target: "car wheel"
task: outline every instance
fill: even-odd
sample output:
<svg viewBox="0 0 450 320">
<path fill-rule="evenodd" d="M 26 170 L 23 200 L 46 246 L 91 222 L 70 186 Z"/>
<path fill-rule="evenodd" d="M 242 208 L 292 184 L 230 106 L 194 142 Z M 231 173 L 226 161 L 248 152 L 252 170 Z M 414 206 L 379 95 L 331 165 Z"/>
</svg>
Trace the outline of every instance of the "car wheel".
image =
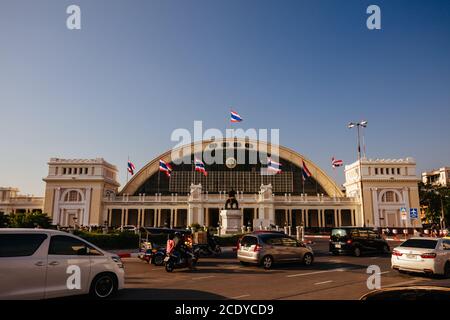
<svg viewBox="0 0 450 320">
<path fill-rule="evenodd" d="M 353 255 L 356 257 L 360 257 L 361 255 L 361 249 L 359 247 L 355 247 L 353 251 Z"/>
<path fill-rule="evenodd" d="M 446 262 L 445 266 L 444 267 L 444 277 L 448 279 L 449 277 L 450 279 L 450 262 Z"/>
<path fill-rule="evenodd" d="M 305 255 L 303 257 L 303 264 L 307 266 L 311 265 L 312 264 L 314 259 L 312 254 L 310 253 L 305 253 Z"/>
<path fill-rule="evenodd" d="M 382 251 L 383 253 L 388 254 L 390 253 L 390 249 L 388 245 L 384 245 Z"/>
<path fill-rule="evenodd" d="M 101 274 L 95 277 L 91 284 L 90 294 L 93 298 L 100 299 L 106 299 L 112 296 L 116 293 L 118 288 L 117 279 L 114 274 L 104 273 L 106 274 Z"/>
<path fill-rule="evenodd" d="M 273 265 L 273 258 L 270 256 L 265 256 L 262 261 L 262 266 L 263 264 L 264 269 L 269 270 Z"/>
</svg>

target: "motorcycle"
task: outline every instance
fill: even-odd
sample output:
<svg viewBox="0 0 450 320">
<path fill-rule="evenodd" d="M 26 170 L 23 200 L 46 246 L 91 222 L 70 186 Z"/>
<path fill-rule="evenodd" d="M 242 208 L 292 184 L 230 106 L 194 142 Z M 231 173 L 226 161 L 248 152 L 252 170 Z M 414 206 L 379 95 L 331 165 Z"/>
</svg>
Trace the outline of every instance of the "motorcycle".
<svg viewBox="0 0 450 320">
<path fill-rule="evenodd" d="M 212 236 L 208 236 L 207 243 L 205 244 L 198 244 L 196 245 L 199 249 L 200 254 L 203 256 L 210 256 L 212 255 L 217 256 L 221 254 L 221 248 L 219 244 L 218 243 L 216 238 Z"/>
<path fill-rule="evenodd" d="M 221 249 L 220 247 L 217 243 L 212 245 L 208 244 L 198 244 L 194 246 L 197 248 L 201 256 L 210 256 L 212 255 L 217 256 L 221 254 Z"/>
<path fill-rule="evenodd" d="M 199 252 L 197 248 L 192 251 L 186 251 L 186 253 L 184 257 L 179 251 L 176 251 L 171 254 L 166 256 L 164 260 L 165 269 L 167 272 L 171 272 L 176 268 L 185 268 L 189 267 L 189 260 L 191 260 L 191 264 L 190 264 L 192 268 L 196 268 L 195 267 L 198 261 L 199 256 Z"/>
</svg>

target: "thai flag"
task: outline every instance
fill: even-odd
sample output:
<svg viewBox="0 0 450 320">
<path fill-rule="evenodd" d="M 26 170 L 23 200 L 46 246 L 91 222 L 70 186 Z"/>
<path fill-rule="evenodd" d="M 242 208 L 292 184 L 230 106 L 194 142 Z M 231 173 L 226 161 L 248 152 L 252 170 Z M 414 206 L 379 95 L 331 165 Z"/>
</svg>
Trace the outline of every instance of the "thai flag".
<svg viewBox="0 0 450 320">
<path fill-rule="evenodd" d="M 310 177 L 311 177 L 312 174 L 311 173 L 307 167 L 305 162 L 302 159 L 302 166 L 303 164 L 302 171 L 302 176 L 304 180 L 305 180 Z"/>
<path fill-rule="evenodd" d="M 341 160 L 335 159 L 333 156 L 332 161 L 332 167 L 334 168 L 343 166 L 343 160 Z"/>
<path fill-rule="evenodd" d="M 128 172 L 132 175 L 134 175 L 135 166 L 132 162 L 128 160 L 127 168 Z"/>
<path fill-rule="evenodd" d="M 160 158 L 159 165 L 159 170 L 165 172 L 168 177 L 172 176 L 171 175 L 171 171 L 173 170 L 171 166 L 166 162 L 161 159 Z"/>
<path fill-rule="evenodd" d="M 195 171 L 196 171 L 200 172 L 204 174 L 204 176 L 207 176 L 207 171 L 206 171 L 204 163 L 200 160 L 199 159 L 195 159 Z"/>
<path fill-rule="evenodd" d="M 231 114 L 230 121 L 233 123 L 239 122 L 243 121 L 242 117 L 236 112 L 232 110 L 231 109 Z"/>
<path fill-rule="evenodd" d="M 268 170 L 272 171 L 276 173 L 280 173 L 282 172 L 281 167 L 282 166 L 281 163 L 280 163 L 273 161 L 269 156 L 267 160 L 268 162 Z"/>
</svg>

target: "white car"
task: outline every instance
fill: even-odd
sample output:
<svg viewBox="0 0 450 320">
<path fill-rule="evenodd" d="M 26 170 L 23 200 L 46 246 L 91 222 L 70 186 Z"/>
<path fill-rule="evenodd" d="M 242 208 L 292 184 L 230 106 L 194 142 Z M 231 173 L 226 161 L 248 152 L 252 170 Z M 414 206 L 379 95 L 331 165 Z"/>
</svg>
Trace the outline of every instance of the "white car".
<svg viewBox="0 0 450 320">
<path fill-rule="evenodd" d="M 89 294 L 95 298 L 108 298 L 124 287 L 124 269 L 121 259 L 116 255 L 106 252 L 78 237 L 61 231 L 41 229 L 0 229 L 0 299 L 44 299 L 83 294 Z"/>
<path fill-rule="evenodd" d="M 401 272 L 416 272 L 428 274 L 434 274 L 443 275 L 446 277 L 450 277 L 450 239 L 431 238 L 415 237 L 405 241 L 399 247 L 394 248 L 391 259 L 391 267 Z"/>
</svg>

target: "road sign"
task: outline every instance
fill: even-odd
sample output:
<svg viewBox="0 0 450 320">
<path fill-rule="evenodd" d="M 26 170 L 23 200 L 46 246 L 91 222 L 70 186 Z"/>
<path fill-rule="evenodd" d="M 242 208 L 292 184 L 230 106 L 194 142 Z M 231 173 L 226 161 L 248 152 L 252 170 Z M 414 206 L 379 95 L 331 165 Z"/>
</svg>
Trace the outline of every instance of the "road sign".
<svg viewBox="0 0 450 320">
<path fill-rule="evenodd" d="M 402 220 L 407 220 L 407 211 L 405 207 L 401 207 L 400 209 L 401 217 Z"/>
<path fill-rule="evenodd" d="M 418 212 L 417 208 L 410 208 L 410 218 L 413 219 L 418 219 Z"/>
</svg>

